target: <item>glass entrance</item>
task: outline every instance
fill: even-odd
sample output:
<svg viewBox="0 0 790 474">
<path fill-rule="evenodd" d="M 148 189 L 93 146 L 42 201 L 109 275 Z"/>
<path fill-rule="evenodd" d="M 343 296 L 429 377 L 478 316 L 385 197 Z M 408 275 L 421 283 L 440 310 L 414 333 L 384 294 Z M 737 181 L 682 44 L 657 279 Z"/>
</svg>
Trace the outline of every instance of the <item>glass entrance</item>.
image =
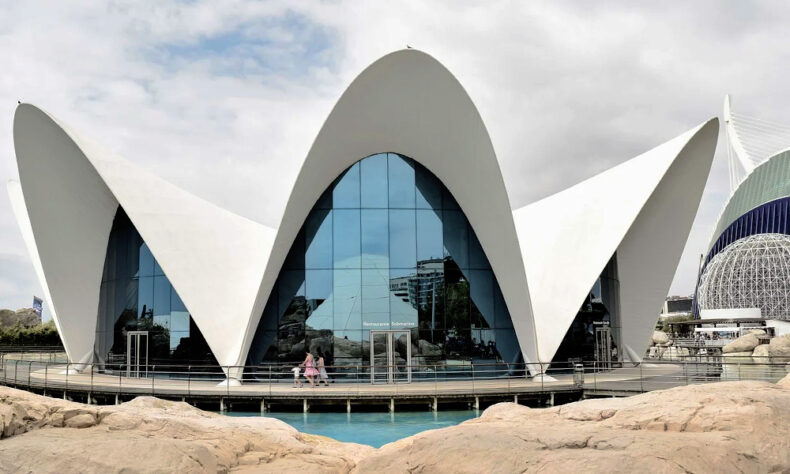
<svg viewBox="0 0 790 474">
<path fill-rule="evenodd" d="M 128 331 L 127 336 L 127 377 L 143 377 L 147 376 L 148 357 L 148 343 L 149 335 L 148 331 Z"/>
<path fill-rule="evenodd" d="M 407 330 L 371 330 L 370 338 L 371 383 L 411 383 L 411 333 Z"/>
<path fill-rule="evenodd" d="M 610 326 L 606 323 L 595 326 L 595 359 L 599 368 L 602 370 L 607 370 L 611 369 L 612 361 L 612 340 Z"/>
</svg>

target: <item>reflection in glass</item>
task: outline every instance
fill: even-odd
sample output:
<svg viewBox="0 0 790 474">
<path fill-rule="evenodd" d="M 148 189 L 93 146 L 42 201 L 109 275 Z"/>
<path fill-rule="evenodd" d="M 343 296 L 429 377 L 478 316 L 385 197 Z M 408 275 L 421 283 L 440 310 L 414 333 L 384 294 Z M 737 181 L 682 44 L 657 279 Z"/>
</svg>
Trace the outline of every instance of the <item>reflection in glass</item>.
<svg viewBox="0 0 790 474">
<path fill-rule="evenodd" d="M 441 259 L 443 256 L 443 246 L 442 223 L 439 212 L 431 210 L 418 210 L 416 211 L 417 255 L 417 260 L 422 261 L 436 259 Z"/>
<path fill-rule="evenodd" d="M 335 270 L 333 274 L 333 303 L 334 319 L 333 328 L 337 330 L 344 330 L 361 329 L 361 271 L 357 269 L 355 270 Z"/>
<path fill-rule="evenodd" d="M 333 211 L 334 216 L 333 231 L 334 263 L 333 268 L 360 268 L 360 209 L 341 209 Z"/>
<path fill-rule="evenodd" d="M 309 215 L 305 223 L 305 243 L 306 247 L 305 256 L 305 268 L 332 268 L 332 211 L 326 210 L 316 210 Z"/>
<path fill-rule="evenodd" d="M 385 209 L 363 209 L 361 212 L 361 264 L 362 268 L 389 268 L 389 242 L 388 211 Z"/>
<path fill-rule="evenodd" d="M 390 250 L 390 266 L 396 268 L 403 268 L 416 266 L 416 233 L 415 210 L 397 209 L 391 209 L 389 218 Z"/>
</svg>

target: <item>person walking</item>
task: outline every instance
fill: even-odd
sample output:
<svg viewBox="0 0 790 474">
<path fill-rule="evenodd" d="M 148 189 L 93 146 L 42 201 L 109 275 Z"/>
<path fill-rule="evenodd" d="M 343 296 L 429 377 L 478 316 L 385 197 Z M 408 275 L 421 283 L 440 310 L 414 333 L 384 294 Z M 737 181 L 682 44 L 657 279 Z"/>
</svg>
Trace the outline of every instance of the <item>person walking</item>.
<svg viewBox="0 0 790 474">
<path fill-rule="evenodd" d="M 326 387 L 328 384 L 328 375 L 326 370 L 323 356 L 319 352 L 319 357 L 317 363 L 317 367 L 319 371 L 319 380 L 318 384 L 320 387 L 320 382 L 323 381 Z"/>
<path fill-rule="evenodd" d="M 306 357 L 302 365 L 305 367 L 304 374 L 305 378 L 309 381 L 311 387 L 315 387 L 314 377 L 319 376 L 319 371 L 315 368 L 315 364 L 313 355 L 309 351 L 306 353 Z"/>
</svg>

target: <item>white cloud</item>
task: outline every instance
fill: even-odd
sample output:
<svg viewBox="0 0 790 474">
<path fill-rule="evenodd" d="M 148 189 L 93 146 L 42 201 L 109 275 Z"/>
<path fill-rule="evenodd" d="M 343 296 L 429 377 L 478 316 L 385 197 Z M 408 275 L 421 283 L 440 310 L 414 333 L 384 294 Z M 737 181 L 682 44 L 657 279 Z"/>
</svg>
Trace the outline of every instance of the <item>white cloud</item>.
<svg viewBox="0 0 790 474">
<path fill-rule="evenodd" d="M 488 2 L 465 6 L 456 2 L 258 2 L 231 0 L 223 2 L 111 2 L 99 7 L 90 2 L 9 2 L 0 21 L 0 144 L 0 180 L 16 177 L 11 132 L 13 110 L 18 99 L 36 103 L 95 139 L 188 190 L 253 219 L 275 226 L 290 183 L 331 107 L 354 76 L 378 57 L 408 44 L 434 55 L 461 80 L 480 110 L 490 132 L 516 207 L 551 193 L 642 152 L 719 113 L 724 93 L 734 93 L 736 109 L 790 123 L 790 112 L 775 106 L 787 98 L 785 70 L 790 49 L 783 40 L 789 6 L 784 3 L 698 2 L 677 5 L 573 2 Z M 720 146 L 714 172 L 672 291 L 687 294 L 693 287 L 697 264 L 726 193 L 726 174 Z M 6 199 L 0 198 L 0 244 L 7 255 L 27 259 Z M 38 290 L 35 282 L 24 276 L 18 286 L 0 285 L 0 306 L 14 306 Z M 20 269 L 2 259 L 0 278 L 11 281 Z"/>
</svg>

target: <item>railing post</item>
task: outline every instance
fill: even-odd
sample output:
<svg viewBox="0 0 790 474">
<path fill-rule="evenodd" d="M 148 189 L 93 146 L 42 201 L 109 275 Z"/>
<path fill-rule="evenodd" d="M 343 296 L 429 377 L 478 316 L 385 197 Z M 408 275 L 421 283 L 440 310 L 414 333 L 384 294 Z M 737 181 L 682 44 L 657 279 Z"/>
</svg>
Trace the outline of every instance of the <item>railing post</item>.
<svg viewBox="0 0 790 474">
<path fill-rule="evenodd" d="M 226 380 L 226 393 L 229 398 L 230 377 L 231 366 L 228 366 L 228 370 Z"/>
<path fill-rule="evenodd" d="M 271 398 L 272 390 L 272 367 L 270 364 L 268 367 L 269 375 L 268 379 L 269 391 L 269 395 Z"/>
<path fill-rule="evenodd" d="M 640 390 L 643 394 L 644 392 L 644 386 L 643 369 L 643 365 L 640 361 L 639 365 L 640 371 Z"/>
<path fill-rule="evenodd" d="M 91 364 L 90 383 L 90 394 L 92 394 L 93 390 L 94 369 L 94 364 Z M 90 404 L 90 401 L 87 403 Z"/>
<path fill-rule="evenodd" d="M 65 381 L 64 398 L 66 398 L 66 394 L 68 389 L 68 385 L 69 367 L 70 364 L 67 360 L 66 367 L 66 376 Z"/>
<path fill-rule="evenodd" d="M 14 387 L 17 388 L 17 369 L 19 361 L 20 360 L 16 360 L 15 362 L 14 375 Z"/>
<path fill-rule="evenodd" d="M 46 395 L 47 384 L 48 366 L 49 365 L 48 362 L 45 366 L 45 370 L 44 373 L 45 375 L 44 380 L 44 394 Z"/>
<path fill-rule="evenodd" d="M 152 365 L 151 376 L 151 382 L 152 380 L 151 386 L 152 390 L 151 395 L 154 396 L 155 392 L 155 365 Z"/>
<path fill-rule="evenodd" d="M 188 384 L 187 389 L 187 394 L 191 399 L 191 365 L 188 365 L 188 369 L 187 380 Z"/>
<path fill-rule="evenodd" d="M 29 362 L 28 375 L 28 380 L 27 385 L 28 389 L 31 388 L 31 376 L 33 360 Z"/>
</svg>

